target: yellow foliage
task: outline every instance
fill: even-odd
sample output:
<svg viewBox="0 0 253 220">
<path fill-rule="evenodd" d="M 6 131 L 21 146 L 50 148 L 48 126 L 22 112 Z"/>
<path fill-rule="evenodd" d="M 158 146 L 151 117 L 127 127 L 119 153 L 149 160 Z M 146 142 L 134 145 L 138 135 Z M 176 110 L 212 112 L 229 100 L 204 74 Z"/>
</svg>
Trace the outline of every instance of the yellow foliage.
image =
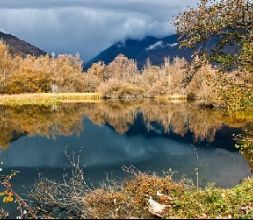
<svg viewBox="0 0 253 220">
<path fill-rule="evenodd" d="M 14 94 L 23 93 L 31 93 L 54 92 L 84 92 L 84 76 L 82 72 L 82 62 L 78 56 L 61 55 L 56 58 L 48 56 L 44 56 L 38 57 L 28 56 L 24 58 L 17 56 L 11 56 L 8 47 L 4 43 L 0 43 L 0 93 Z"/>
</svg>

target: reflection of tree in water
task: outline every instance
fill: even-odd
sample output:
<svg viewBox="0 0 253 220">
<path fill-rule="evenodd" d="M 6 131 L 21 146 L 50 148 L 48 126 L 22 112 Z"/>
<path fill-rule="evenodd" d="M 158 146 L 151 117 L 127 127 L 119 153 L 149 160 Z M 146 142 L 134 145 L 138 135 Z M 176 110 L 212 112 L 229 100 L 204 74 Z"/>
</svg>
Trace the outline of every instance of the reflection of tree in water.
<svg viewBox="0 0 253 220">
<path fill-rule="evenodd" d="M 185 103 L 186 104 L 164 104 L 160 107 L 155 104 L 150 106 L 148 105 L 144 106 L 143 110 L 143 114 L 146 124 L 153 122 L 157 122 L 164 128 L 164 132 L 169 132 L 171 131 L 182 136 L 184 136 L 187 132 L 191 131 L 193 133 L 196 140 L 200 139 L 202 140 L 204 139 L 213 140 L 217 129 L 218 129 L 222 126 L 222 122 L 218 117 L 223 112 L 217 112 L 205 109 L 200 109 L 198 106 Z"/>
<path fill-rule="evenodd" d="M 86 111 L 85 114 L 94 124 L 98 125 L 102 125 L 107 124 L 113 127 L 118 134 L 123 134 L 129 130 L 130 125 L 133 125 L 136 117 L 138 113 L 138 109 L 140 105 L 141 107 L 141 102 L 127 102 L 129 103 L 124 102 L 106 101 L 107 102 L 103 102 L 95 104 L 90 104 L 92 108 L 89 108 L 89 111 Z"/>
<path fill-rule="evenodd" d="M 68 105 L 60 107 L 62 108 L 58 111 L 52 111 L 50 105 L 49 107 L 45 106 L 0 106 L 0 146 L 7 147 L 9 143 L 24 134 L 29 136 L 33 136 L 37 135 L 44 136 L 50 138 L 55 138 L 56 135 L 66 135 L 80 134 L 82 127 L 82 112 L 78 111 L 77 106 L 66 106 Z"/>
<path fill-rule="evenodd" d="M 151 123 L 155 123 L 161 125 L 166 133 L 170 131 L 183 136 L 188 132 L 192 132 L 196 140 L 214 140 L 215 135 L 217 130 L 221 128 L 223 124 L 233 127 L 243 127 L 247 121 L 246 119 L 238 120 L 233 119 L 223 111 L 217 110 L 203 109 L 196 105 L 187 103 L 173 103 L 153 101 L 145 101 L 127 102 L 105 101 L 97 103 L 81 104 L 64 104 L 57 108 L 53 108 L 50 106 L 0 106 L 0 146 L 7 147 L 9 143 L 24 134 L 30 136 L 38 135 L 50 138 L 54 138 L 58 135 L 70 136 L 71 135 L 79 135 L 83 127 L 82 119 L 86 117 L 97 125 L 109 125 L 114 128 L 117 133 L 122 134 L 126 133 L 134 122 L 138 115 L 141 115 L 145 124 L 148 128 Z"/>
</svg>

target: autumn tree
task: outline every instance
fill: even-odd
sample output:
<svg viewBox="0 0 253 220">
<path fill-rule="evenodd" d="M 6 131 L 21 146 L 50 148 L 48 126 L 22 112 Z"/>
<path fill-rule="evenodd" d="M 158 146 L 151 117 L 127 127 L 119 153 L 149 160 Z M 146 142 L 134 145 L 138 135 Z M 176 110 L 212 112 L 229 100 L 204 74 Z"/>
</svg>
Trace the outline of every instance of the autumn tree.
<svg viewBox="0 0 253 220">
<path fill-rule="evenodd" d="M 6 91 L 7 84 L 9 83 L 11 76 L 12 73 L 16 66 L 18 62 L 18 60 L 14 58 L 10 55 L 8 46 L 3 42 L 0 41 L 0 93 L 5 93 Z"/>
<path fill-rule="evenodd" d="M 52 84 L 56 84 L 59 88 L 59 92 L 83 92 L 84 90 L 84 86 L 83 63 L 78 54 L 74 56 L 68 55 L 61 55 L 57 57 L 57 58 L 53 60 L 50 68 L 54 70 L 53 76 L 53 80 Z"/>
<path fill-rule="evenodd" d="M 134 77 L 137 73 L 138 75 L 138 70 L 137 65 L 135 61 L 131 59 L 129 59 L 125 56 L 121 54 L 120 53 L 108 66 L 108 71 L 109 77 L 115 77 L 122 80 L 128 80 L 126 81 L 134 80 Z"/>
<path fill-rule="evenodd" d="M 51 75 L 49 70 L 50 68 L 50 59 L 48 56 L 44 57 L 40 57 L 38 58 L 29 55 L 25 58 L 21 60 L 16 70 L 12 72 L 12 77 L 11 75 L 10 81 L 7 87 L 7 93 L 15 94 L 18 93 L 28 93 L 49 92 L 50 90 L 50 79 Z"/>
<path fill-rule="evenodd" d="M 93 63 L 91 67 L 88 69 L 87 74 L 90 75 L 96 76 L 99 80 L 103 81 L 106 80 L 107 76 L 106 75 L 106 65 L 103 63 L 105 62 L 101 62 L 101 61 L 97 63 Z"/>
<path fill-rule="evenodd" d="M 191 8 L 181 14 L 176 18 L 175 23 L 181 46 L 184 46 L 199 49 L 211 60 L 221 64 L 224 67 L 239 67 L 241 66 L 247 68 L 248 70 L 252 70 L 252 43 L 253 37 L 252 33 L 253 21 L 253 0 L 200 0 L 200 2 L 196 8 Z M 212 50 L 207 52 L 208 47 L 214 42 L 216 43 L 212 48 Z"/>
<path fill-rule="evenodd" d="M 57 57 L 44 56 L 36 57 L 29 55 L 25 57 L 22 57 L 18 55 L 10 55 L 8 47 L 4 43 L 0 43 L 0 93 L 14 94 L 21 93 L 45 93 L 54 92 L 83 92 L 85 87 L 83 69 L 83 63 L 78 55 L 74 56 L 68 55 L 60 55 Z"/>
</svg>

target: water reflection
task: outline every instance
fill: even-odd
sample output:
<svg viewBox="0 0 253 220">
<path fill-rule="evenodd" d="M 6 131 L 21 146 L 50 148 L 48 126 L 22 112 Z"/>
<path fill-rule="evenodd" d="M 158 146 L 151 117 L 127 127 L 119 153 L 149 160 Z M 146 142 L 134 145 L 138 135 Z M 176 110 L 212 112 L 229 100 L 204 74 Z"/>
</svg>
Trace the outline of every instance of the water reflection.
<svg viewBox="0 0 253 220">
<path fill-rule="evenodd" d="M 58 135 L 69 136 L 74 135 L 78 136 L 84 128 L 82 122 L 83 118 L 88 118 L 94 125 L 109 125 L 119 134 L 125 134 L 135 122 L 137 117 L 140 115 L 148 131 L 156 128 L 152 124 L 160 125 L 163 129 L 162 133 L 167 133 L 171 132 L 183 136 L 189 132 L 193 134 L 195 141 L 204 140 L 213 141 L 218 130 L 225 125 L 229 127 L 240 128 L 247 126 L 250 120 L 244 119 L 243 120 L 232 118 L 224 111 L 218 110 L 203 109 L 196 105 L 187 103 L 164 103 L 152 101 L 132 102 L 121 102 L 105 101 L 100 103 L 82 104 L 64 104 L 56 108 L 49 106 L 0 106 L 0 148 L 6 148 L 13 141 L 23 135 L 34 136 L 38 135 L 53 139 Z"/>
<path fill-rule="evenodd" d="M 6 150 L 1 151 L 5 162 L 6 172 L 11 169 L 22 170 L 22 175 L 18 181 L 21 185 L 30 185 L 32 176 L 36 179 L 38 171 L 42 171 L 55 178 L 63 173 L 59 170 L 70 168 L 64 153 L 67 145 L 73 152 L 79 152 L 81 146 L 84 147 L 80 160 L 87 168 L 86 172 L 91 180 L 102 181 L 106 172 L 113 172 L 114 177 L 122 177 L 121 166 L 126 165 L 133 165 L 144 171 L 148 170 L 160 173 L 171 168 L 181 174 L 185 174 L 190 178 L 195 178 L 197 166 L 202 183 L 215 182 L 221 186 L 233 186 L 250 174 L 248 164 L 234 147 L 232 135 L 252 126 L 250 119 L 239 119 L 233 118 L 221 110 L 204 109 L 194 104 L 184 103 L 169 103 L 153 101 L 123 102 L 104 101 L 99 103 L 81 104 L 64 104 L 58 107 L 44 106 L 0 106 L 0 146 Z"/>
</svg>

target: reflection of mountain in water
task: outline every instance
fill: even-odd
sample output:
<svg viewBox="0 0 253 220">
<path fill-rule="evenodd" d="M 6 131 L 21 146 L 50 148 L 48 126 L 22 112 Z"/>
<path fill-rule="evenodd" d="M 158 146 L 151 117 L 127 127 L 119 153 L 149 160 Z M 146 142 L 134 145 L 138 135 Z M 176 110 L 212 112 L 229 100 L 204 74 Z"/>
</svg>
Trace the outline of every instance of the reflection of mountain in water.
<svg viewBox="0 0 253 220">
<path fill-rule="evenodd" d="M 167 132 L 163 132 L 163 128 L 160 124 L 154 123 L 150 123 L 148 129 L 147 128 L 141 117 L 137 117 L 134 125 L 130 126 L 129 130 L 126 133 L 126 135 L 131 136 L 141 135 L 145 134 L 147 138 L 165 137 L 165 138 L 174 140 L 182 143 L 198 145 L 205 144 L 211 148 L 215 145 L 215 148 L 223 148 L 232 151 L 238 151 L 234 146 L 235 145 L 234 134 L 238 134 L 242 132 L 242 127 L 230 127 L 225 125 L 221 125 L 217 130 L 213 136 L 209 137 L 201 136 L 197 137 L 193 130 L 187 129 L 186 133 L 177 133 L 173 131 Z"/>
<path fill-rule="evenodd" d="M 125 165 L 134 165 L 140 170 L 160 173 L 171 168 L 179 173 L 179 177 L 185 174 L 190 178 L 196 178 L 195 168 L 198 166 L 202 183 L 215 182 L 221 186 L 233 186 L 250 174 L 247 162 L 235 149 L 232 135 L 249 126 L 247 120 L 236 120 L 228 116 L 224 111 L 203 109 L 196 105 L 187 103 L 176 104 L 153 101 L 143 101 L 127 103 L 105 101 L 100 103 L 86 104 L 63 104 L 56 109 L 49 106 L 18 106 L 12 107 L 0 106 L 0 139 L 1 145 L 6 147 L 12 142 L 8 150 L 1 151 L 1 158 L 4 162 L 4 173 L 13 170 L 19 170 L 22 174 L 17 181 L 21 184 L 28 185 L 37 177 L 37 172 L 43 172 L 55 178 L 60 178 L 62 174 L 62 169 L 70 169 L 70 165 L 66 159 L 64 152 L 67 146 L 69 152 L 74 152 L 80 155 L 80 163 L 86 165 L 86 176 L 93 182 L 103 181 L 107 171 L 117 178 L 123 178 L 121 167 Z M 80 154 L 80 146 L 84 147 Z"/>
<path fill-rule="evenodd" d="M 57 111 L 53 111 L 50 106 L 1 106 L 0 109 L 0 146 L 7 147 L 12 141 L 25 134 L 29 136 L 43 136 L 54 139 L 58 135 L 68 136 L 75 135 L 79 135 L 85 125 L 82 123 L 83 118 L 87 118 L 96 125 L 106 125 L 110 127 L 119 134 L 134 135 L 141 133 L 150 136 L 164 135 L 179 139 L 185 137 L 183 141 L 192 142 L 192 136 L 195 141 L 207 141 L 211 142 L 215 140 L 215 135 L 223 135 L 228 140 L 234 132 L 238 132 L 239 129 L 247 125 L 247 120 L 236 120 L 228 116 L 225 111 L 217 110 L 203 109 L 193 104 L 183 103 L 179 104 L 167 103 L 161 103 L 153 101 L 147 101 L 126 103 L 122 102 L 105 101 L 100 103 L 80 104 L 65 104 L 58 107 Z"/>
<path fill-rule="evenodd" d="M 80 137 L 70 136 L 59 136 L 54 140 L 36 136 L 34 137 L 24 137 L 13 143 L 8 150 L 3 151 L 1 155 L 5 162 L 4 170 L 8 171 L 12 169 L 21 171 L 21 181 L 28 182 L 37 177 L 36 173 L 31 177 L 33 169 L 43 174 L 52 176 L 52 178 L 61 177 L 63 168 L 70 169 L 70 165 L 66 159 L 64 152 L 67 146 L 70 154 L 74 152 L 80 156 L 80 164 L 85 166 L 85 176 L 94 183 L 105 179 L 106 172 L 110 174 L 114 177 L 121 178 L 123 174 L 121 168 L 123 166 L 133 165 L 142 171 L 147 171 L 159 173 L 171 169 L 178 172 L 178 177 L 185 175 L 190 178 L 195 178 L 195 168 L 198 167 L 201 181 L 202 183 L 215 182 L 221 186 L 231 186 L 240 182 L 240 180 L 250 175 L 247 163 L 239 153 L 218 148 L 216 146 L 208 147 L 203 143 L 194 151 L 194 147 L 187 143 L 169 138 L 165 135 L 149 136 L 145 133 L 138 133 L 130 135 L 118 135 L 114 130 L 107 126 L 97 126 L 87 119 L 84 121 L 85 129 L 80 133 Z M 84 146 L 80 154 L 80 146 Z M 198 156 L 198 162 L 196 156 L 196 152 Z"/>
</svg>

